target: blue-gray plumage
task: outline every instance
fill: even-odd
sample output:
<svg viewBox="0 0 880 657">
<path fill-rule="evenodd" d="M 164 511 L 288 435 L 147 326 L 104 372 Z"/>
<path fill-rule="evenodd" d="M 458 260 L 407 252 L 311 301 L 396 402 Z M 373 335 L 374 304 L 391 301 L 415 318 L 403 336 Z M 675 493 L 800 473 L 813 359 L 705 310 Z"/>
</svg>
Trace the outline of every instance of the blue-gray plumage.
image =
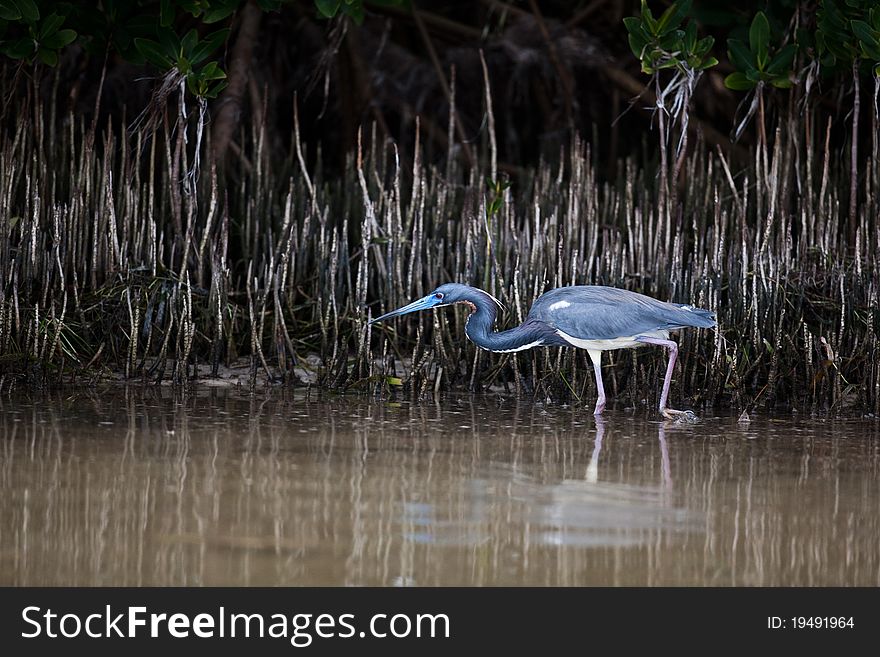
<svg viewBox="0 0 880 657">
<path fill-rule="evenodd" d="M 587 350 L 593 362 L 598 392 L 595 415 L 602 414 L 606 401 L 601 371 L 601 351 L 653 344 L 669 348 L 670 357 L 660 401 L 660 412 L 666 417 L 680 419 L 695 419 L 694 413 L 678 411 L 666 407 L 672 373 L 677 355 L 677 344 L 668 338 L 670 333 L 687 327 L 710 328 L 716 325 L 713 313 L 689 305 L 668 303 L 623 289 L 601 286 L 572 286 L 553 289 L 540 296 L 533 304 L 525 321 L 514 329 L 492 332 L 500 302 L 486 292 L 466 285 L 447 283 L 415 302 L 374 319 L 374 323 L 412 312 L 459 303 L 469 306 L 471 310 L 465 329 L 469 339 L 482 348 L 494 352 L 509 353 L 541 346 L 574 346 Z"/>
</svg>

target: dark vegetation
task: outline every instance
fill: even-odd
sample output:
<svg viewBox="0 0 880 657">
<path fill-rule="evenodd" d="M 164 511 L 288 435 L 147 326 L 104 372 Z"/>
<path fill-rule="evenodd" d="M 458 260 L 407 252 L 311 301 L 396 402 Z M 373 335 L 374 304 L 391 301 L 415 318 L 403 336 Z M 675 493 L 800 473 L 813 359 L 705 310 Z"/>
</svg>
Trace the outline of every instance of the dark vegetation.
<svg viewBox="0 0 880 657">
<path fill-rule="evenodd" d="M 685 333 L 673 395 L 692 404 L 880 412 L 876 322 L 880 251 L 877 88 L 880 53 L 880 11 L 860 0 L 770 1 L 745 10 L 721 2 L 649 3 L 612 0 L 500 2 L 150 0 L 85 4 L 0 0 L 0 274 L 0 388 L 87 383 L 106 376 L 153 383 L 227 379 L 244 362 L 242 381 L 409 395 L 488 388 L 591 406 L 595 392 L 585 353 L 548 349 L 501 357 L 480 352 L 464 339 L 462 311 L 442 311 L 370 329 L 365 321 L 451 280 L 481 286 L 507 303 L 506 324 L 520 322 L 534 298 L 550 287 L 579 283 L 610 284 L 717 311 L 719 330 Z M 629 404 L 651 403 L 664 369 L 663 354 L 647 350 L 614 352 L 606 381 L 610 395 Z"/>
</svg>

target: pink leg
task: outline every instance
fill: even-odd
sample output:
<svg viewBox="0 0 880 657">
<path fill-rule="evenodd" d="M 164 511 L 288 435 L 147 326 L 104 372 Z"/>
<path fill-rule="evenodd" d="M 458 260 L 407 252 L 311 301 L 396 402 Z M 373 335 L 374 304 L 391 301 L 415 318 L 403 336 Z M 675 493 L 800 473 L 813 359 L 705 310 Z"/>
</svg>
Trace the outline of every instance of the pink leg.
<svg viewBox="0 0 880 657">
<path fill-rule="evenodd" d="M 659 427 L 658 439 L 661 452 L 661 465 L 664 489 L 672 489 L 672 482 L 669 456 L 665 433 L 665 427 L 662 422 Z"/>
<path fill-rule="evenodd" d="M 595 483 L 598 479 L 598 460 L 602 447 L 602 443 L 605 431 L 605 420 L 599 415 L 595 416 L 596 430 L 596 436 L 593 450 L 590 461 L 587 468 L 586 475 L 586 481 Z"/>
<path fill-rule="evenodd" d="M 635 338 L 638 342 L 649 344 L 653 344 L 666 347 L 669 351 L 669 360 L 660 399 L 659 410 L 664 417 L 677 420 L 691 422 L 697 419 L 694 413 L 690 411 L 680 411 L 673 409 L 667 408 L 667 403 L 673 371 L 677 358 L 678 350 L 677 343 L 671 340 L 651 337 L 647 336 L 639 336 Z"/>
<path fill-rule="evenodd" d="M 593 363 L 597 387 L 598 396 L 594 412 L 594 415 L 601 415 L 605 408 L 606 404 L 606 399 L 602 377 L 601 368 L 601 351 L 595 350 L 589 350 L 588 352 Z"/>
</svg>

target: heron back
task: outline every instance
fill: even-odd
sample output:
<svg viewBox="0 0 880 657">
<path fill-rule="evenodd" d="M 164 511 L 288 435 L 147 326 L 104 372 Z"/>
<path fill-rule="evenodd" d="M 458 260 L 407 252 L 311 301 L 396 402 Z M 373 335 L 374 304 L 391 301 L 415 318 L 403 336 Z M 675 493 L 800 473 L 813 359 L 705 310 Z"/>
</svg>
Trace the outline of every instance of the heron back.
<svg viewBox="0 0 880 657">
<path fill-rule="evenodd" d="M 673 331 L 688 327 L 710 328 L 716 325 L 715 317 L 712 312 L 685 304 L 667 303 L 641 294 L 618 288 L 602 286 L 568 286 L 551 290 L 542 295 L 534 302 L 528 317 L 545 323 L 574 337 L 586 340 L 609 340 L 637 335 L 652 331 Z"/>
</svg>

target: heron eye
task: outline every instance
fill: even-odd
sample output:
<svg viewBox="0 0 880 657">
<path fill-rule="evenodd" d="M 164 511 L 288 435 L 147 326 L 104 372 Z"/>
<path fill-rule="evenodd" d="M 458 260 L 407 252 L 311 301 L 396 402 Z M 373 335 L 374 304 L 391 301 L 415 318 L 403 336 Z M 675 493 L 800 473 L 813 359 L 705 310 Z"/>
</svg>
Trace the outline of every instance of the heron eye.
<svg viewBox="0 0 880 657">
<path fill-rule="evenodd" d="M 435 293 L 435 298 L 439 299 L 437 300 L 442 300 L 444 296 L 442 293 Z"/>
</svg>

